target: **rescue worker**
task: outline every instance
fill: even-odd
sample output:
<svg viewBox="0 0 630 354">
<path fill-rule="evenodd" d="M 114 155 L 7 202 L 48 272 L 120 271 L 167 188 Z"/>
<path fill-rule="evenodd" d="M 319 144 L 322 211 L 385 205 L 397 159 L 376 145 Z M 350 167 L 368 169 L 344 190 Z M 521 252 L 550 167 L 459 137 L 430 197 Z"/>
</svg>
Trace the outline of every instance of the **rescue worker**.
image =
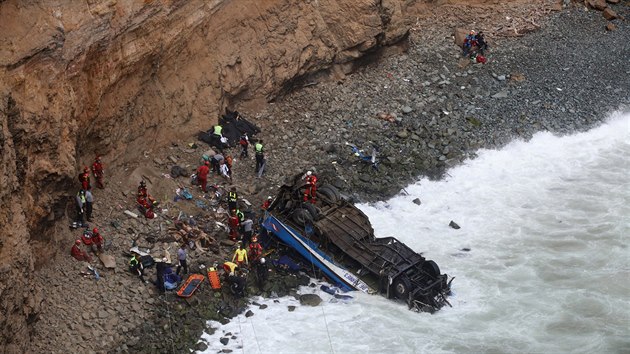
<svg viewBox="0 0 630 354">
<path fill-rule="evenodd" d="M 257 262 L 262 256 L 263 254 L 263 250 L 262 246 L 258 243 L 258 239 L 256 235 L 255 235 L 251 238 L 251 242 L 249 245 L 249 260 L 253 263 Z"/>
<path fill-rule="evenodd" d="M 97 254 L 97 255 L 101 253 L 102 251 L 104 239 L 97 228 L 93 228 L 92 233 L 91 239 L 92 243 L 91 247 L 93 252 Z"/>
<path fill-rule="evenodd" d="M 139 184 L 138 189 L 138 197 L 142 196 L 143 197 L 147 197 L 148 195 L 147 186 L 146 188 L 146 183 L 143 179 Z"/>
<path fill-rule="evenodd" d="M 84 209 L 86 218 L 88 222 L 92 221 L 93 201 L 93 196 L 90 190 L 86 190 L 85 193 L 85 202 Z"/>
<path fill-rule="evenodd" d="M 98 188 L 103 189 L 104 187 L 103 178 L 104 180 L 104 168 L 101 161 L 101 157 L 97 156 L 95 159 L 94 163 L 92 165 L 92 172 L 96 181 L 96 184 Z"/>
<path fill-rule="evenodd" d="M 229 210 L 235 210 L 239 207 L 237 207 L 238 198 L 238 194 L 235 187 L 231 187 L 229 192 L 228 193 L 227 197 L 228 207 Z"/>
<path fill-rule="evenodd" d="M 151 219 L 155 217 L 155 215 L 153 211 L 153 205 L 149 202 L 148 198 L 140 195 L 137 197 L 138 208 L 140 211 L 146 218 Z"/>
<path fill-rule="evenodd" d="M 236 298 L 241 298 L 245 296 L 246 288 L 246 275 L 241 268 L 237 267 L 235 271 L 234 275 L 227 275 L 227 281 L 230 285 L 230 289 L 233 294 Z"/>
<path fill-rule="evenodd" d="M 132 273 L 137 274 L 140 279 L 143 283 L 147 283 L 148 281 L 144 279 L 144 266 L 141 261 L 140 256 L 140 255 L 136 253 L 135 252 L 129 262 L 129 268 Z"/>
<path fill-rule="evenodd" d="M 255 151 L 256 163 L 255 173 L 258 173 L 261 168 L 263 168 L 265 158 L 264 155 L 264 151 L 263 140 L 259 139 L 254 146 Z"/>
<path fill-rule="evenodd" d="M 236 209 L 236 216 L 237 216 L 239 221 L 239 225 L 244 222 L 245 218 L 245 216 L 243 212 L 242 212 L 238 209 Z"/>
<path fill-rule="evenodd" d="M 239 235 L 238 236 L 239 220 L 236 212 L 237 210 L 232 208 L 230 217 L 228 218 L 229 232 L 229 237 L 232 241 L 236 241 Z"/>
<path fill-rule="evenodd" d="M 219 124 L 218 124 L 214 126 L 213 133 L 215 135 L 220 139 L 223 135 L 222 136 L 222 131 L 223 127 Z"/>
<path fill-rule="evenodd" d="M 86 190 L 91 189 L 90 180 L 90 175 L 89 170 L 87 166 L 85 166 L 83 172 L 79 174 L 79 181 L 81 184 L 83 190 Z"/>
<path fill-rule="evenodd" d="M 205 161 L 204 165 L 200 166 L 197 170 L 197 175 L 198 181 L 201 186 L 201 188 L 204 193 L 207 193 L 207 177 L 210 171 L 210 163 L 209 161 Z"/>
<path fill-rule="evenodd" d="M 469 56 L 470 53 L 473 47 L 477 46 L 476 36 L 475 35 L 475 31 L 471 30 L 469 34 L 465 37 L 463 45 L 463 56 L 465 57 Z"/>
<path fill-rule="evenodd" d="M 169 267 L 167 258 L 161 258 L 163 259 L 159 259 L 156 263 L 156 279 L 155 284 L 158 289 L 159 293 L 165 293 L 166 289 L 164 284 L 165 280 L 165 273 L 167 268 Z"/>
<path fill-rule="evenodd" d="M 253 220 L 248 215 L 243 222 L 242 221 L 241 225 L 243 236 L 243 241 L 247 243 L 251 242 L 251 238 L 253 233 Z"/>
<path fill-rule="evenodd" d="M 476 38 L 478 49 L 479 52 L 482 56 L 485 55 L 485 51 L 488 47 L 487 43 L 486 43 L 484 35 L 482 31 L 479 31 L 476 36 L 475 38 Z"/>
<path fill-rule="evenodd" d="M 75 199 L 76 203 L 77 217 L 77 221 L 81 223 L 82 224 L 84 223 L 85 207 L 86 201 L 85 192 L 87 192 L 83 189 L 81 189 L 77 194 Z"/>
<path fill-rule="evenodd" d="M 261 208 L 263 211 L 268 209 L 271 204 L 273 200 L 273 198 L 272 196 L 268 196 L 268 197 L 263 203 L 261 207 Z"/>
<path fill-rule="evenodd" d="M 304 196 L 303 201 L 305 202 L 309 201 L 314 204 L 315 204 L 316 200 L 316 189 L 317 177 L 311 171 L 307 171 L 307 172 L 305 176 L 306 184 L 306 188 L 304 192 Z"/>
<path fill-rule="evenodd" d="M 78 238 L 75 242 L 75 243 L 71 249 L 71 256 L 78 260 L 79 261 L 84 261 L 91 262 L 91 259 L 89 255 L 85 251 L 81 250 L 80 245 L 81 247 L 82 241 Z"/>
<path fill-rule="evenodd" d="M 178 256 L 179 264 L 176 270 L 176 274 L 179 275 L 181 269 L 183 269 L 184 273 L 182 274 L 188 274 L 187 258 L 186 247 L 186 243 L 182 243 L 180 247 L 177 252 Z"/>
<path fill-rule="evenodd" d="M 224 156 L 221 154 L 215 154 L 211 159 L 211 163 L 212 171 L 218 175 L 220 175 L 221 174 L 220 169 L 220 165 L 221 161 L 224 161 Z"/>
<path fill-rule="evenodd" d="M 248 150 L 249 142 L 249 138 L 246 132 L 245 133 L 241 135 L 239 142 L 241 149 L 240 157 L 242 158 L 244 157 L 248 157 Z"/>
<path fill-rule="evenodd" d="M 268 266 L 264 257 L 262 257 L 256 262 L 252 262 L 254 269 L 255 267 L 256 281 L 258 288 L 262 290 L 267 279 L 268 278 L 269 270 Z"/>
<path fill-rule="evenodd" d="M 220 161 L 220 175 L 231 183 L 232 183 L 232 178 L 229 170 L 225 161 Z"/>
<path fill-rule="evenodd" d="M 225 163 L 226 165 L 230 176 L 232 176 L 232 173 L 233 159 L 231 155 L 227 155 L 225 158 Z"/>
<path fill-rule="evenodd" d="M 243 265 L 243 264 L 247 265 L 249 264 L 247 254 L 247 250 L 244 249 L 244 247 L 243 243 L 240 243 L 239 247 L 235 252 L 232 259 L 232 263 L 236 261 L 236 264 L 240 267 L 244 266 Z"/>
<path fill-rule="evenodd" d="M 151 210 L 158 205 L 158 202 L 149 194 L 147 188 L 146 183 L 143 179 L 138 187 L 138 204 L 142 205 L 146 204 L 149 205 Z M 141 202 L 140 199 L 144 199 L 144 202 Z"/>
<path fill-rule="evenodd" d="M 231 275 L 235 275 L 236 270 L 238 269 L 238 265 L 232 262 L 231 262 L 228 261 L 223 264 L 223 268 L 225 272 L 225 276 L 226 278 Z"/>
</svg>

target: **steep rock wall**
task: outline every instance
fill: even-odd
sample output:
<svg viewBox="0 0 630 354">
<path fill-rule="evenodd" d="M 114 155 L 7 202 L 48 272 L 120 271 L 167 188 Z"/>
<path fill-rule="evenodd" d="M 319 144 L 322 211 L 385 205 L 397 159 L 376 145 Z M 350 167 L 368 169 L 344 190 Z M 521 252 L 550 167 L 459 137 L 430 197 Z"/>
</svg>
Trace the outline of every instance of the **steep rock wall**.
<svg viewBox="0 0 630 354">
<path fill-rule="evenodd" d="M 32 271 L 59 250 L 67 252 L 67 244 L 56 244 L 62 236 L 55 233 L 54 225 L 64 218 L 68 196 L 76 187 L 76 172 L 96 153 L 106 155 L 108 161 L 132 158 L 143 151 L 212 125 L 223 108 L 234 102 L 262 97 L 269 99 L 291 80 L 321 70 L 348 63 L 375 48 L 396 42 L 406 35 L 410 24 L 403 15 L 412 1 L 400 0 L 267 0 L 256 1 L 222 0 L 162 1 L 138 0 L 36 1 L 9 0 L 0 2 L 0 145 L 1 151 L 0 184 L 0 347 L 9 352 L 25 351 L 29 336 L 29 322 L 36 320 L 42 294 L 33 293 Z"/>
</svg>

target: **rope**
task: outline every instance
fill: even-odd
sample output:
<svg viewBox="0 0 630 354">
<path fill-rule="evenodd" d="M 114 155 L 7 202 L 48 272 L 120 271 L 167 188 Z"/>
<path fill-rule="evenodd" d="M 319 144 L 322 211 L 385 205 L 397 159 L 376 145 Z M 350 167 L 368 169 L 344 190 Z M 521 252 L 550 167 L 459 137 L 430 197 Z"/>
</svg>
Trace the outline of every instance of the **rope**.
<svg viewBox="0 0 630 354">
<path fill-rule="evenodd" d="M 328 327 L 326 315 L 323 306 L 321 306 L 322 313 L 324 320 L 326 328 L 327 335 L 332 354 L 333 353 L 335 352 L 332 343 L 329 327 Z M 314 274 L 316 274 L 313 260 L 313 256 L 309 251 L 309 256 L 313 273 Z M 304 229 L 304 233 L 306 236 L 306 225 Z"/>
<path fill-rule="evenodd" d="M 255 338 L 259 353 L 262 353 L 259 342 L 257 336 L 257 334 L 254 327 L 253 322 L 250 318 L 250 322 L 252 329 L 254 333 L 254 338 Z"/>
<path fill-rule="evenodd" d="M 243 336 L 243 332 L 242 330 L 240 318 L 239 319 L 237 315 L 239 327 L 240 333 L 241 349 L 242 353 L 245 353 L 244 348 Z"/>
<path fill-rule="evenodd" d="M 170 312 L 170 308 L 168 303 L 169 302 L 165 301 L 167 312 L 167 316 L 169 323 L 170 331 L 169 335 L 170 337 L 170 341 L 171 349 L 173 353 L 175 352 L 173 335 L 173 331 L 172 320 Z"/>
</svg>

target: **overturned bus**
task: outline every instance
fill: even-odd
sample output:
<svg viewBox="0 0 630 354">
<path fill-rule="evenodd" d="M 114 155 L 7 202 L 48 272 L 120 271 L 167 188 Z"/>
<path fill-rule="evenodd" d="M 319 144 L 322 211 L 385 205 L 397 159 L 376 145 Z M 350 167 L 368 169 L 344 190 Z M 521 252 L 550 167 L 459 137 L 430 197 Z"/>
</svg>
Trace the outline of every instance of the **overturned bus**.
<svg viewBox="0 0 630 354">
<path fill-rule="evenodd" d="M 368 217 L 360 210 L 341 196 L 337 189 L 331 185 L 323 185 L 317 189 L 317 200 L 315 204 L 303 202 L 304 180 L 301 174 L 295 176 L 281 187 L 276 197 L 265 213 L 262 225 L 266 233 L 283 245 L 296 252 L 330 281 L 343 290 L 358 290 L 368 293 L 379 293 L 391 299 L 398 299 L 407 303 L 410 309 L 432 313 L 449 304 L 447 297 L 450 293 L 451 280 L 446 274 L 442 274 L 437 264 L 417 253 L 394 237 L 376 238 Z"/>
</svg>

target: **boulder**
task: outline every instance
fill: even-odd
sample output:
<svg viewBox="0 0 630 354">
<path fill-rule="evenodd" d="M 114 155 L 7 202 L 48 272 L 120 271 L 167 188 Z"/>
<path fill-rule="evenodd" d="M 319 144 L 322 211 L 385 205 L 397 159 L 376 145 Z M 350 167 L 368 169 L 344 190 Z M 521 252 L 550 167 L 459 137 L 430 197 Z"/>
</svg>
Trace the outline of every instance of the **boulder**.
<svg viewBox="0 0 630 354">
<path fill-rule="evenodd" d="M 606 26 L 606 30 L 608 31 L 612 31 L 616 30 L 616 26 L 612 23 L 609 22 Z"/>
<path fill-rule="evenodd" d="M 421 205 L 421 200 L 419 198 L 416 198 L 412 201 L 414 204 Z"/>
<path fill-rule="evenodd" d="M 615 19 L 619 17 L 618 16 L 617 13 L 608 7 L 606 7 L 603 11 L 603 13 L 602 13 L 605 19 L 610 21 Z"/>
<path fill-rule="evenodd" d="M 454 43 L 461 48 L 462 48 L 466 37 L 469 33 L 470 30 L 463 28 L 456 28 L 454 34 Z"/>
<path fill-rule="evenodd" d="M 316 294 L 304 294 L 300 295 L 299 300 L 301 305 L 314 306 L 318 306 L 322 301 L 321 297 L 320 297 Z"/>
<path fill-rule="evenodd" d="M 607 7 L 606 0 L 587 0 L 587 2 L 588 6 L 595 10 L 602 11 Z"/>
<path fill-rule="evenodd" d="M 607 3 L 613 4 L 617 4 L 621 1 L 619 0 L 606 0 Z"/>
<path fill-rule="evenodd" d="M 456 223 L 454 221 L 450 221 L 449 226 L 454 229 L 460 229 L 460 226 Z"/>
</svg>

